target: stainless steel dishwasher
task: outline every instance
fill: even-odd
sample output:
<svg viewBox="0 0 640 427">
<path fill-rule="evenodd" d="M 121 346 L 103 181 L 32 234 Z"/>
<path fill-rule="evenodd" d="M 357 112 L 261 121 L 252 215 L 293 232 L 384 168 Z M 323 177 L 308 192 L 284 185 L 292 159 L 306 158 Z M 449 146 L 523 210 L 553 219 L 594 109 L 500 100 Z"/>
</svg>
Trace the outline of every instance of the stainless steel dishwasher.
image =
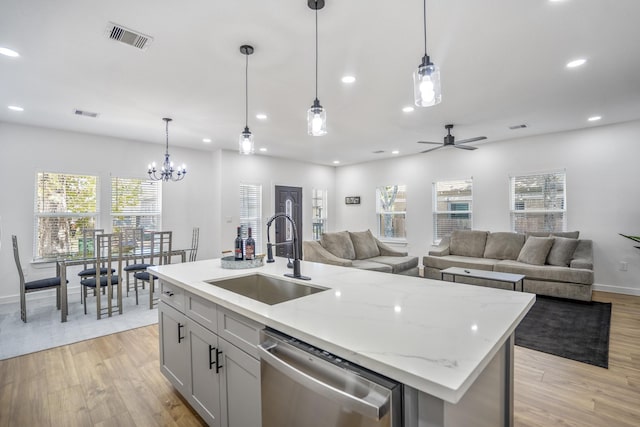
<svg viewBox="0 0 640 427">
<path fill-rule="evenodd" d="M 274 330 L 266 329 L 262 331 L 262 343 L 259 347 L 261 362 L 262 427 L 397 427 L 402 425 L 402 385 L 351 363 L 329 353 Z"/>
</svg>

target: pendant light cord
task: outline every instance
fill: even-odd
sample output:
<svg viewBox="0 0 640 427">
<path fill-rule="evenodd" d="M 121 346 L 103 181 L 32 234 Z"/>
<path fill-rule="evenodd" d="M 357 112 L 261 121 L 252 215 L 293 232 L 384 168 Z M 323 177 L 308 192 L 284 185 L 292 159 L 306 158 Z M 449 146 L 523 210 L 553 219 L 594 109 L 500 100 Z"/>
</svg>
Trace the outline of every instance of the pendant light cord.
<svg viewBox="0 0 640 427">
<path fill-rule="evenodd" d="M 245 128 L 248 128 L 248 57 L 248 53 L 245 53 L 246 58 L 245 77 Z"/>
<path fill-rule="evenodd" d="M 316 76 L 315 77 L 316 85 L 315 97 L 317 100 L 318 96 L 318 13 L 317 0 L 315 0 L 316 1 L 315 14 L 315 58 L 316 62 L 315 71 Z"/>
<path fill-rule="evenodd" d="M 424 40 L 424 53 L 426 57 L 427 55 L 427 39 L 426 20 L 426 0 L 424 0 L 423 5 L 423 16 Z"/>
</svg>

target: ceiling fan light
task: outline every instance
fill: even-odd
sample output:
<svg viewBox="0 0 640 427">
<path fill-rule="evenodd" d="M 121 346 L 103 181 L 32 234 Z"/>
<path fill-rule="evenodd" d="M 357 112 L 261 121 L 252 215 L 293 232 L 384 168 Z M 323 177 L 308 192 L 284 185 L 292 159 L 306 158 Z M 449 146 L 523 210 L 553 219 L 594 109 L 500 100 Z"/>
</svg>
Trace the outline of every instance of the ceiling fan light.
<svg viewBox="0 0 640 427">
<path fill-rule="evenodd" d="M 250 132 L 248 127 L 245 127 L 244 131 L 241 134 L 239 140 L 239 153 L 245 155 L 250 155 L 255 153 L 255 147 L 252 133 Z"/>
<path fill-rule="evenodd" d="M 416 106 L 421 107 L 427 107 L 439 104 L 442 98 L 440 80 L 440 72 L 438 67 L 431 63 L 427 60 L 423 62 L 413 74 L 414 84 L 414 101 Z"/>
<path fill-rule="evenodd" d="M 317 98 L 309 109 L 307 113 L 308 130 L 308 134 L 312 136 L 322 136 L 327 133 L 326 124 L 327 117 L 326 116 L 326 110 L 322 107 Z"/>
</svg>

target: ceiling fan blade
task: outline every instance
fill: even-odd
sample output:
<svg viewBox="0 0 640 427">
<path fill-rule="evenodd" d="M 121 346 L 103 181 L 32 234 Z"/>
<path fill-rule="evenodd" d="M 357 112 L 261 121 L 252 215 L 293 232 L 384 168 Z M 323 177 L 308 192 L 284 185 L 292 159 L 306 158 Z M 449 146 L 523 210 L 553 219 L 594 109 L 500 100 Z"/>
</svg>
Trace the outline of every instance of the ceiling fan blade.
<svg viewBox="0 0 640 427">
<path fill-rule="evenodd" d="M 458 144 L 462 144 L 483 140 L 488 138 L 484 136 L 479 136 L 481 137 L 476 137 L 458 141 L 456 141 L 456 145 Z"/>
<path fill-rule="evenodd" d="M 436 150 L 444 147 L 444 145 L 438 145 L 440 146 L 436 147 L 422 151 L 419 153 L 424 153 Z"/>
<path fill-rule="evenodd" d="M 442 142 L 438 142 L 426 141 L 417 141 L 418 143 L 431 144 L 442 144 Z"/>
<path fill-rule="evenodd" d="M 456 148 L 468 150 L 475 150 L 479 147 L 471 146 L 470 146 L 460 145 L 457 144 L 453 146 Z"/>
</svg>

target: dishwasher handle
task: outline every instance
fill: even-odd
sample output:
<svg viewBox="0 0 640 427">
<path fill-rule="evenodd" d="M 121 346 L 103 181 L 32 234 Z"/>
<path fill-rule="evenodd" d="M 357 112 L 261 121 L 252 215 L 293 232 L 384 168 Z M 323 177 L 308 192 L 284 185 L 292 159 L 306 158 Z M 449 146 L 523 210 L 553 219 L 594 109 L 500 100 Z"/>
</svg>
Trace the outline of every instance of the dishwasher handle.
<svg viewBox="0 0 640 427">
<path fill-rule="evenodd" d="M 312 376 L 289 364 L 275 355 L 270 351 L 277 347 L 277 343 L 270 343 L 266 348 L 264 345 L 258 345 L 258 350 L 261 360 L 265 362 L 300 385 L 323 396 L 338 402 L 344 407 L 357 412 L 374 420 L 379 420 L 387 414 L 389 407 L 389 396 L 384 396 L 378 393 L 377 394 L 378 399 L 374 399 L 376 393 L 370 393 L 363 398 L 358 397 L 325 383 L 319 379 Z"/>
</svg>

